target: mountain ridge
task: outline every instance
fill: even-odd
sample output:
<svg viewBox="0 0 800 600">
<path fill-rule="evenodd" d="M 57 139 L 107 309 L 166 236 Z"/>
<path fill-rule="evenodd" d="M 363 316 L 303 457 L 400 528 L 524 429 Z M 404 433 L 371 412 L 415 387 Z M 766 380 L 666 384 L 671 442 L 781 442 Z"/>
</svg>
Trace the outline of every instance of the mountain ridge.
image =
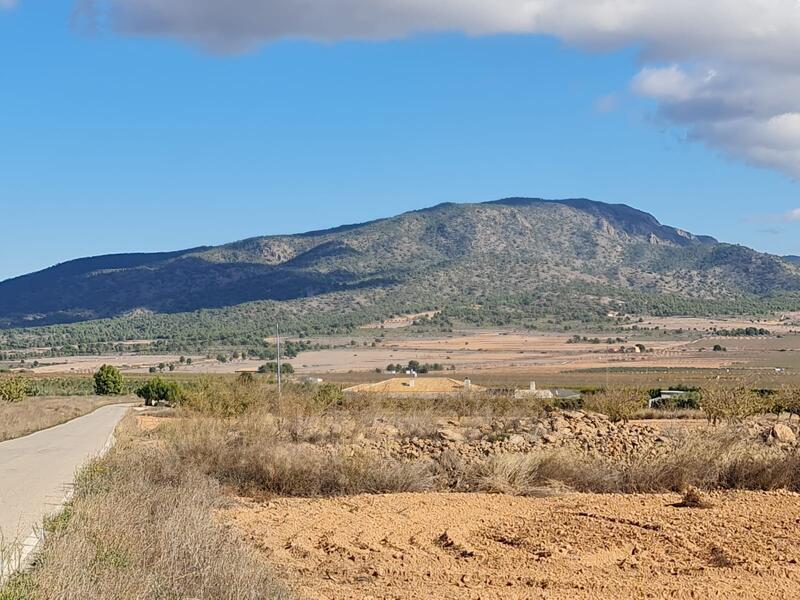
<svg viewBox="0 0 800 600">
<path fill-rule="evenodd" d="M 389 293 L 425 297 L 444 303 L 471 297 L 485 297 L 544 292 L 555 287 L 593 285 L 646 293 L 666 293 L 693 299 L 714 299 L 751 295 L 760 296 L 800 290 L 800 268 L 792 261 L 661 224 L 654 216 L 624 204 L 609 204 L 583 198 L 559 200 L 513 197 L 481 203 L 444 203 L 391 217 L 297 234 L 252 237 L 227 244 L 166 252 L 104 255 L 78 259 L 0 282 L 0 327 L 13 327 L 66 323 L 120 316 L 136 311 L 170 314 L 229 307 L 256 301 L 295 302 L 337 294 L 356 302 Z"/>
</svg>

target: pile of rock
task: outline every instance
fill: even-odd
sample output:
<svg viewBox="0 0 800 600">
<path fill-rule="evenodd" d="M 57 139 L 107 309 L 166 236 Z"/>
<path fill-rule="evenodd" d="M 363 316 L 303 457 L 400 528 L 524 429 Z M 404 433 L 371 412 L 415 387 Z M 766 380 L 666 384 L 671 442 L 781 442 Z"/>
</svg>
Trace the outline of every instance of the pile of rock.
<svg viewBox="0 0 800 600">
<path fill-rule="evenodd" d="M 478 460 L 500 454 L 528 452 L 546 449 L 562 449 L 582 452 L 588 456 L 603 457 L 612 460 L 627 461 L 634 457 L 646 456 L 664 452 L 669 448 L 669 442 L 652 427 L 633 424 L 612 423 L 605 415 L 576 411 L 563 411 L 538 419 L 493 419 L 481 424 L 463 425 L 456 421 L 439 422 L 429 436 L 405 436 L 395 428 L 384 428 L 384 436 L 363 440 L 365 446 L 385 456 L 400 460 L 409 460 L 427 457 L 436 458 L 446 451 L 455 452 L 464 460 Z"/>
</svg>

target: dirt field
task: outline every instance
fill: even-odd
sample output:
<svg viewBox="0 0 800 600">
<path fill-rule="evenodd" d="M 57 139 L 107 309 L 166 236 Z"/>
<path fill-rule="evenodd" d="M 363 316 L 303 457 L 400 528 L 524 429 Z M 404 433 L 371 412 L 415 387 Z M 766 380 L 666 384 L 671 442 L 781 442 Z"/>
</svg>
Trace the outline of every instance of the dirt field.
<svg viewBox="0 0 800 600">
<path fill-rule="evenodd" d="M 156 367 L 161 363 L 167 364 L 174 363 L 178 373 L 233 373 L 239 370 L 256 370 L 265 361 L 253 360 L 239 360 L 223 363 L 219 362 L 214 358 L 208 359 L 203 356 L 187 355 L 194 362 L 190 365 L 179 365 L 179 355 L 150 355 L 126 353 L 113 355 L 66 357 L 41 359 L 44 365 L 31 370 L 37 374 L 93 374 L 101 365 L 110 364 L 127 373 L 147 373 L 150 367 Z"/>
<path fill-rule="evenodd" d="M 575 387 L 615 384 L 659 385 L 673 383 L 696 384 L 717 376 L 742 378 L 770 387 L 800 383 L 800 334 L 787 334 L 789 321 L 769 321 L 681 319 L 654 320 L 642 324 L 661 323 L 662 331 L 627 332 L 624 342 L 606 343 L 606 337 L 616 338 L 617 334 L 579 334 L 599 338 L 601 343 L 568 343 L 573 333 L 539 333 L 504 330 L 463 331 L 435 336 L 409 336 L 398 330 L 386 331 L 386 338 L 358 338 L 356 346 L 350 346 L 350 338 L 319 338 L 312 342 L 337 346 L 332 349 L 304 352 L 289 361 L 299 375 L 316 375 L 330 381 L 353 384 L 385 378 L 381 372 L 389 364 L 406 364 L 412 360 L 443 365 L 446 375 L 460 378 L 468 376 L 481 385 L 524 385 L 533 380 L 541 385 Z M 179 365 L 177 355 L 119 355 L 42 359 L 45 364 L 33 370 L 36 374 L 91 374 L 103 364 L 113 364 L 126 373 L 145 374 L 160 363 L 176 365 L 176 374 L 231 373 L 256 370 L 264 361 L 253 359 L 222 362 L 193 354 L 191 365 Z M 726 337 L 704 334 L 662 335 L 663 328 L 669 325 L 705 331 L 712 324 L 730 329 L 750 325 L 765 326 L 781 334 L 762 337 Z M 648 352 L 632 352 L 636 344 L 643 344 Z M 726 351 L 713 352 L 714 345 L 721 345 Z M 621 345 L 629 351 L 620 352 Z"/>
<path fill-rule="evenodd" d="M 278 499 L 264 504 L 242 499 L 219 516 L 255 548 L 272 565 L 276 565 L 304 599 L 495 599 L 550 598 L 554 599 L 685 598 L 796 598 L 800 584 L 800 540 L 795 534 L 800 522 L 800 495 L 788 493 L 730 492 L 711 495 L 711 509 L 676 508 L 679 495 L 606 495 L 576 494 L 555 498 L 522 498 L 500 495 L 466 494 L 404 494 L 323 499 Z"/>
</svg>

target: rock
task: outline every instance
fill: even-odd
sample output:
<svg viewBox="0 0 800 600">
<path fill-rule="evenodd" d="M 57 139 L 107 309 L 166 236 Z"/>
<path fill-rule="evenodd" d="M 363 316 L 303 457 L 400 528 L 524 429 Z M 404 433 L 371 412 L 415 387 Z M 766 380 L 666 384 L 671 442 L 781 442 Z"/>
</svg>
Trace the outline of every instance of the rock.
<svg viewBox="0 0 800 600">
<path fill-rule="evenodd" d="M 464 436 L 459 432 L 454 429 L 450 428 L 442 428 L 437 431 L 437 435 L 442 439 L 446 441 L 455 442 L 464 442 L 465 440 Z"/>
<path fill-rule="evenodd" d="M 521 435 L 517 434 L 513 434 L 507 439 L 508 444 L 516 446 L 522 445 L 526 443 L 526 439 Z"/>
<path fill-rule="evenodd" d="M 797 437 L 793 430 L 785 424 L 777 423 L 772 427 L 771 434 L 772 438 L 778 442 L 782 443 L 791 444 L 796 443 Z"/>
</svg>

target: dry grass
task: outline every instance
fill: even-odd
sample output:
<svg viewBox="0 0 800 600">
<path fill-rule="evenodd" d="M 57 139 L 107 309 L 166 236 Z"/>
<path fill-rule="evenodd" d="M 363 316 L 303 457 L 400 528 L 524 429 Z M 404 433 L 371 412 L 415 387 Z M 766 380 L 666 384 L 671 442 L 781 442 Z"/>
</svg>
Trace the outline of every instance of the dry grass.
<svg viewBox="0 0 800 600">
<path fill-rule="evenodd" d="M 645 458 L 624 464 L 567 452 L 551 452 L 522 455 L 508 455 L 495 457 L 477 469 L 476 485 L 479 490 L 520 495 L 540 495 L 556 489 L 569 489 L 582 492 L 611 493 L 641 493 L 682 492 L 688 489 L 709 490 L 724 489 L 765 490 L 785 489 L 800 492 L 800 454 L 796 449 L 789 452 L 757 445 L 751 440 L 743 439 L 736 429 L 725 429 L 710 434 L 706 432 L 688 434 L 674 450 L 662 456 Z"/>
<path fill-rule="evenodd" d="M 89 413 L 104 405 L 125 401 L 131 401 L 130 398 L 116 398 L 112 399 L 94 396 L 77 396 L 48 398 L 32 397 L 19 402 L 9 403 L 0 402 L 0 442 L 24 436 L 28 434 L 61 424 Z"/>
<path fill-rule="evenodd" d="M 290 597 L 264 566 L 211 517 L 225 502 L 218 483 L 151 444 L 123 442 L 106 458 L 89 466 L 79 477 L 75 497 L 65 516 L 48 523 L 50 531 L 42 552 L 31 572 L 0 593 L 0 598 L 106 600 L 110 598 L 280 599 Z"/>
<path fill-rule="evenodd" d="M 632 420 L 697 420 L 706 419 L 706 415 L 703 411 L 695 409 L 673 409 L 675 410 L 652 408 L 647 408 L 639 410 L 632 416 Z"/>
<path fill-rule="evenodd" d="M 159 434 L 165 443 L 163 454 L 173 454 L 175 463 L 197 469 L 219 481 L 246 491 L 259 491 L 285 496 L 323 496 L 344 494 L 425 491 L 434 488 L 434 477 L 429 465 L 388 460 L 348 448 L 322 447 L 297 439 L 299 429 L 295 421 L 262 415 L 250 415 L 235 422 L 203 417 L 180 419 L 161 429 Z M 342 431 L 333 436 L 338 440 Z"/>
<path fill-rule="evenodd" d="M 614 422 L 626 422 L 633 418 L 637 412 L 645 408 L 647 395 L 645 390 L 639 388 L 623 387 L 609 387 L 605 390 L 590 396 L 584 401 L 584 405 L 588 410 L 605 414 Z"/>
<path fill-rule="evenodd" d="M 497 455 L 490 458 L 468 461 L 452 450 L 436 458 L 429 456 L 400 460 L 362 449 L 361 442 L 364 438 L 380 439 L 385 427 L 397 428 L 400 436 L 423 438 L 436 430 L 435 419 L 428 413 L 395 414 L 385 417 L 362 414 L 358 418 L 335 414 L 292 416 L 259 409 L 239 418 L 221 419 L 194 415 L 176 419 L 157 432 L 165 453 L 173 453 L 175 461 L 247 493 L 264 493 L 285 496 L 319 496 L 416 491 L 484 491 L 524 495 L 550 494 L 568 489 L 585 492 L 682 492 L 692 486 L 699 489 L 800 490 L 800 455 L 797 451 L 771 447 L 744 434 L 739 427 L 728 426 L 709 431 L 683 431 L 670 450 L 662 455 L 633 455 L 629 461 L 615 461 L 566 450 Z"/>
</svg>

